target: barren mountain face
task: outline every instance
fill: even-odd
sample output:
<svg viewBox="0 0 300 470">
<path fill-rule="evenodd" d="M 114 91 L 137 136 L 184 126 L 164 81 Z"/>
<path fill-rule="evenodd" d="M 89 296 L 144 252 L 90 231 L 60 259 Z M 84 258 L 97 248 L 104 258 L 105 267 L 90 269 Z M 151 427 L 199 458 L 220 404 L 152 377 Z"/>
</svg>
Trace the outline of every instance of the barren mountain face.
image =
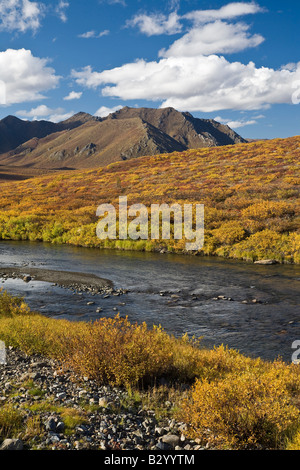
<svg viewBox="0 0 300 470">
<path fill-rule="evenodd" d="M 194 118 L 191 114 L 179 112 L 172 108 L 159 109 L 143 108 L 130 108 L 126 107 L 104 118 L 98 118 L 85 113 L 79 113 L 67 120 L 57 124 L 45 121 L 23 121 L 17 118 L 10 116 L 0 121 L 0 166 L 49 170 L 79 169 L 100 167 L 118 161 L 164 153 L 180 152 L 188 149 L 236 144 L 247 142 L 227 126 L 220 124 L 215 121 Z"/>
</svg>

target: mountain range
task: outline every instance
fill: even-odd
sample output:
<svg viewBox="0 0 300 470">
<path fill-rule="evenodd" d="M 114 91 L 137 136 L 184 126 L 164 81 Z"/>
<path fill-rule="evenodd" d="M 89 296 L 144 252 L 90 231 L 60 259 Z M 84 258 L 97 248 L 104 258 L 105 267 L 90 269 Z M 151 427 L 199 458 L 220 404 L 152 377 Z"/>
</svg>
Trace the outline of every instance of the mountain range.
<svg viewBox="0 0 300 470">
<path fill-rule="evenodd" d="M 118 161 L 165 153 L 179 152 L 189 149 L 230 145 L 248 142 L 228 127 L 213 120 L 194 118 L 190 113 L 180 112 L 172 108 L 157 109 L 147 108 L 124 108 L 103 118 L 97 117 L 81 112 L 66 120 L 58 123 L 43 121 L 24 121 L 13 116 L 8 116 L 0 121 L 0 166 L 45 170 L 79 169 L 100 167 Z"/>
</svg>

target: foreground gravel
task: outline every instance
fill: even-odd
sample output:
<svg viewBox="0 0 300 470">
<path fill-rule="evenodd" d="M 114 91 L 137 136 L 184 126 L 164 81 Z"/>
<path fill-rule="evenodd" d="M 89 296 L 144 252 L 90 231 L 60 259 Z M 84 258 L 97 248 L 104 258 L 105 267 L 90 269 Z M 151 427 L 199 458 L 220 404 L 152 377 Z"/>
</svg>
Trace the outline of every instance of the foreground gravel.
<svg viewBox="0 0 300 470">
<path fill-rule="evenodd" d="M 185 439 L 186 424 L 168 418 L 158 420 L 153 410 L 139 404 L 135 405 L 129 399 L 128 391 L 107 386 L 100 386 L 86 378 L 80 378 L 68 371 L 62 371 L 59 364 L 52 360 L 37 356 L 28 356 L 9 347 L 6 353 L 6 364 L 0 365 L 0 411 L 4 404 L 10 404 L 22 413 L 23 427 L 27 432 L 23 431 L 20 435 L 6 436 L 15 439 L 0 441 L 0 449 L 69 450 L 205 450 L 199 442 Z M 67 417 L 70 412 L 81 418 L 71 425 Z M 33 426 L 28 432 L 28 422 L 38 422 L 38 432 Z M 172 407 L 172 403 L 166 402 L 162 405 L 167 409 Z"/>
</svg>

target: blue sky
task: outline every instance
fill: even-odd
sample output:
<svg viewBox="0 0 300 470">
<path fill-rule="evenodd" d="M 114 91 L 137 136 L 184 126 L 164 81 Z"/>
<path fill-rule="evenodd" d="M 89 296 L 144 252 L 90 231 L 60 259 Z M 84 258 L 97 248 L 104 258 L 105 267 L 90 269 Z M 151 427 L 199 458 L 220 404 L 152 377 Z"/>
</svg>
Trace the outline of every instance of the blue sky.
<svg viewBox="0 0 300 470">
<path fill-rule="evenodd" d="M 11 113 L 23 119 L 62 120 L 80 111 L 102 116 L 123 106 L 173 107 L 181 111 L 190 111 L 195 117 L 214 119 L 228 124 L 246 138 L 273 138 L 300 135 L 300 75 L 299 32 L 300 6 L 298 1 L 263 0 L 256 2 L 238 2 L 183 0 L 173 0 L 144 2 L 137 0 L 55 0 L 44 1 L 17 0 L 0 0 L 0 119 Z"/>
</svg>

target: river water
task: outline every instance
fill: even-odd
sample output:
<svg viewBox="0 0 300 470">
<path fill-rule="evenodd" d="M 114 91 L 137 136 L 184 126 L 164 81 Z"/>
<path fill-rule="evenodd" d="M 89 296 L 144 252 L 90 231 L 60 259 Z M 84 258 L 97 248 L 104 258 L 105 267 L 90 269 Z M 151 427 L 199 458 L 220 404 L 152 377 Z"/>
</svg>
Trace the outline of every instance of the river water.
<svg viewBox="0 0 300 470">
<path fill-rule="evenodd" d="M 300 266 L 284 265 L 263 266 L 216 258 L 103 250 L 24 242 L 0 242 L 0 267 L 22 267 L 26 273 L 26 267 L 97 274 L 112 281 L 116 288 L 129 289 L 128 293 L 119 297 L 112 296 L 105 299 L 100 296 L 84 295 L 40 281 L 0 280 L 0 286 L 12 294 L 23 296 L 30 307 L 50 317 L 89 321 L 103 316 L 112 317 L 118 312 L 123 316 L 127 315 L 130 321 L 145 322 L 150 326 L 159 324 L 169 333 L 179 336 L 187 332 L 191 336 L 202 337 L 202 345 L 211 347 L 223 344 L 235 349 L 248 356 L 273 360 L 279 356 L 291 363 L 293 341 L 300 340 Z M 219 295 L 231 300 L 215 300 Z M 98 307 L 102 308 L 101 313 L 95 313 Z M 95 305 L 87 305 L 92 299 Z"/>
</svg>

